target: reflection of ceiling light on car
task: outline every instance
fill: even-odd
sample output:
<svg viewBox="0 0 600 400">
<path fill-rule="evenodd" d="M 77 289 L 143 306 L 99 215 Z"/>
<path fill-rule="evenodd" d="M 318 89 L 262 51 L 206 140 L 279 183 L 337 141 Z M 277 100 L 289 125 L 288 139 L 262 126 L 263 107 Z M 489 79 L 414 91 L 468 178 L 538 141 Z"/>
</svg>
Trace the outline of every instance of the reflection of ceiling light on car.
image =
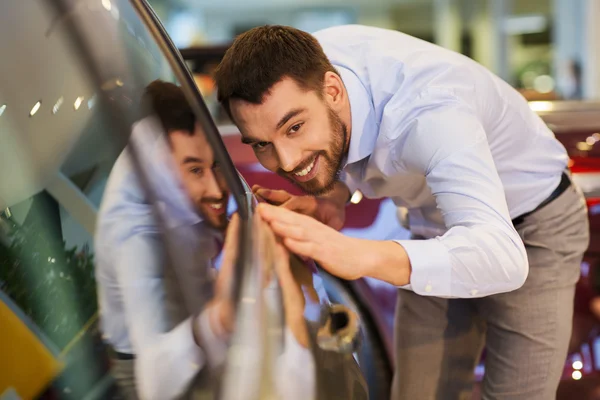
<svg viewBox="0 0 600 400">
<path fill-rule="evenodd" d="M 94 107 L 96 100 L 96 94 L 89 99 L 87 103 L 88 107 L 90 110 Z"/>
<path fill-rule="evenodd" d="M 101 85 L 101 89 L 105 91 L 108 91 L 113 90 L 117 87 L 122 87 L 124 86 L 124 82 L 120 79 L 118 78 L 114 78 L 116 79 L 111 79 L 106 81 Z"/>
<path fill-rule="evenodd" d="M 553 109 L 553 103 L 549 101 L 533 101 L 528 103 L 531 109 L 532 110 L 536 112 L 543 112 L 552 111 Z"/>
<path fill-rule="evenodd" d="M 112 5 L 110 0 L 102 0 L 102 4 L 104 8 L 108 11 L 111 11 Z"/>
<path fill-rule="evenodd" d="M 577 370 L 578 371 L 573 371 L 572 376 L 573 379 L 576 380 L 580 380 L 582 378 L 582 374 L 581 371 Z"/>
<path fill-rule="evenodd" d="M 590 136 L 586 138 L 586 143 L 591 146 L 595 144 L 597 140 L 595 137 L 591 136 Z"/>
<path fill-rule="evenodd" d="M 55 114 L 59 111 L 60 108 L 63 103 L 64 100 L 63 97 L 60 97 L 57 101 L 55 105 L 53 106 L 52 113 Z"/>
<path fill-rule="evenodd" d="M 77 110 L 79 109 L 84 99 L 84 98 L 80 96 L 75 101 L 74 105 L 74 109 Z"/>
<path fill-rule="evenodd" d="M 581 361 L 577 360 L 572 363 L 572 366 L 574 370 L 581 370 L 583 367 L 583 363 Z"/>
<path fill-rule="evenodd" d="M 40 108 L 41 106 L 41 101 L 38 101 L 33 107 L 30 112 L 30 117 L 34 116 Z"/>
<path fill-rule="evenodd" d="M 8 105 L 4 104 L 0 106 L 0 116 L 2 116 L 2 115 L 6 109 L 8 107 L 6 106 Z"/>
</svg>

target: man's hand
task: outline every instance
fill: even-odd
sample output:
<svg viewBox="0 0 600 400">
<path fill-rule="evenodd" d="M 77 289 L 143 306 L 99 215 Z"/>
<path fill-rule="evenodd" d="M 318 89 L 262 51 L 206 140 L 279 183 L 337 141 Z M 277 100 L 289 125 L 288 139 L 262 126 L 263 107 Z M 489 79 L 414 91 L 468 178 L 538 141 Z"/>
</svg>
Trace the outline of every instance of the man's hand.
<svg viewBox="0 0 600 400">
<path fill-rule="evenodd" d="M 326 270 L 332 274 L 343 279 L 352 280 L 367 276 L 379 279 L 398 286 L 405 285 L 410 282 L 410 263 L 406 252 L 403 247 L 394 242 L 386 241 L 375 241 L 350 238 L 310 217 L 293 212 L 284 208 L 259 203 L 257 210 L 264 220 L 269 223 L 276 235 L 282 238 L 284 246 L 292 252 L 304 257 L 311 258 L 317 262 Z"/>
<path fill-rule="evenodd" d="M 239 217 L 237 213 L 232 216 L 227 228 L 227 232 L 223 249 L 223 258 L 220 270 L 215 285 L 215 295 L 213 299 L 206 307 L 214 307 L 210 315 L 210 320 L 211 326 L 214 332 L 219 332 L 225 330 L 224 334 L 230 334 L 233 330 L 233 325 L 235 317 L 231 296 L 231 288 L 235 264 L 237 257 L 237 253 L 239 237 Z"/>
<path fill-rule="evenodd" d="M 298 213 L 310 216 L 336 230 L 340 230 L 343 227 L 345 219 L 345 203 L 329 198 L 321 198 L 307 195 L 303 196 L 296 196 L 291 194 L 284 190 L 275 190 L 264 188 L 258 185 L 254 185 L 252 189 L 255 195 L 260 198 L 273 205 L 280 206 Z"/>
</svg>

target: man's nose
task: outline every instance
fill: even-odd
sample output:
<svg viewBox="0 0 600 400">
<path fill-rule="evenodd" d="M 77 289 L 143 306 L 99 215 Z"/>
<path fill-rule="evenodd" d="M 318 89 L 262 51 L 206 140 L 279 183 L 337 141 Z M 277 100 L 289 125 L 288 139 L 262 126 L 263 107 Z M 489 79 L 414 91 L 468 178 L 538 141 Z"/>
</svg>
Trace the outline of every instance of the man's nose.
<svg viewBox="0 0 600 400">
<path fill-rule="evenodd" d="M 205 192 L 205 197 L 212 198 L 216 199 L 221 197 L 223 191 L 221 189 L 219 185 L 214 171 L 211 170 L 207 178 Z"/>
<path fill-rule="evenodd" d="M 301 163 L 302 159 L 302 155 L 301 150 L 294 146 L 287 146 L 285 147 L 278 147 L 277 151 L 280 167 L 283 170 L 287 172 L 291 172 Z"/>
</svg>

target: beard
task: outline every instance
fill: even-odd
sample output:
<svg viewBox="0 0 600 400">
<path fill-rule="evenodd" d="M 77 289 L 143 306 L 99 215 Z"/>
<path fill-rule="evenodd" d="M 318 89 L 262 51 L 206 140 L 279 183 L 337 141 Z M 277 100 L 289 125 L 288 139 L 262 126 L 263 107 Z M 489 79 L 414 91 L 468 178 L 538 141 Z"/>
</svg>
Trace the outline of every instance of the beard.
<svg viewBox="0 0 600 400">
<path fill-rule="evenodd" d="M 348 135 L 348 129 L 339 116 L 329 107 L 328 113 L 330 129 L 332 134 L 329 149 L 321 151 L 315 154 L 315 157 L 319 156 L 319 162 L 320 174 L 316 176 L 308 182 L 299 182 L 290 176 L 291 173 L 279 169 L 277 173 L 298 187 L 306 194 L 316 196 L 320 196 L 329 193 L 334 187 L 339 178 L 342 166 L 344 153 Z"/>
</svg>

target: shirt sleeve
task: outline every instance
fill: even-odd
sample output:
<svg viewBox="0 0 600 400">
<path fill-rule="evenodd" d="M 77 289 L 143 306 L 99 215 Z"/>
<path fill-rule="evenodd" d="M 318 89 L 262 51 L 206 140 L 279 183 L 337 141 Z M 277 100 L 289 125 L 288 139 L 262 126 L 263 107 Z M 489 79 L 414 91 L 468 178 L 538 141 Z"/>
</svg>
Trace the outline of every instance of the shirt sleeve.
<svg viewBox="0 0 600 400">
<path fill-rule="evenodd" d="M 188 318 L 173 329 L 169 329 L 162 268 L 164 257 L 160 251 L 162 244 L 155 235 L 142 233 L 135 235 L 126 240 L 118 250 L 116 271 L 124 306 L 126 320 L 133 349 L 136 356 L 135 368 L 136 388 L 141 399 L 171 399 L 179 397 L 187 388 L 201 368 L 205 365 L 205 356 L 200 348 L 196 344 L 193 337 L 192 319 Z"/>
<path fill-rule="evenodd" d="M 311 350 L 300 345 L 295 338 L 291 330 L 286 327 L 285 329 L 284 350 L 277 360 L 277 367 L 275 371 L 275 382 L 279 398 L 290 400 L 312 400 L 316 399 L 316 368 L 314 358 Z"/>
<path fill-rule="evenodd" d="M 429 108 L 413 117 L 395 142 L 392 158 L 395 169 L 425 175 L 427 184 L 436 200 L 447 230 L 443 236 L 427 240 L 397 240 L 407 252 L 412 268 L 410 287 L 417 294 L 441 297 L 469 298 L 485 296 L 515 290 L 523 285 L 528 273 L 528 262 L 524 245 L 513 226 L 509 214 L 502 183 L 498 175 L 484 128 L 468 107 L 457 102 L 449 101 Z"/>
</svg>

